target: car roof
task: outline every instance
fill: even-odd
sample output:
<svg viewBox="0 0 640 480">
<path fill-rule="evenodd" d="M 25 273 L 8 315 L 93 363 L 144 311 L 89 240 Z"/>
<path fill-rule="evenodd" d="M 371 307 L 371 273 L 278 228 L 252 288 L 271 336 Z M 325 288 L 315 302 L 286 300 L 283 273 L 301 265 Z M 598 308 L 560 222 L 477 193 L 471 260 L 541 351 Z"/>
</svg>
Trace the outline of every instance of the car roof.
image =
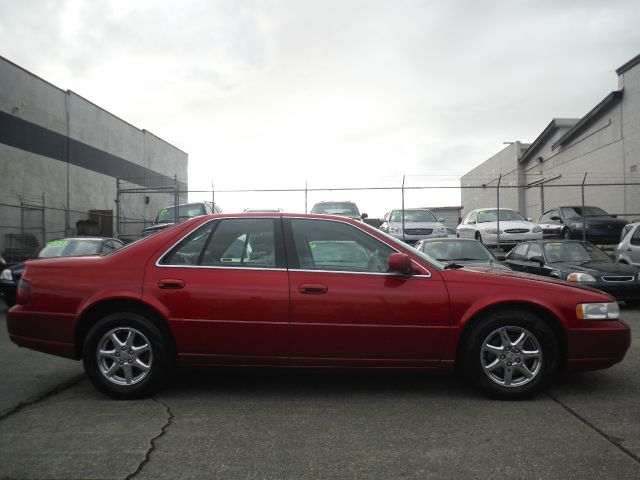
<svg viewBox="0 0 640 480">
<path fill-rule="evenodd" d="M 85 236 L 76 236 L 72 237 L 66 237 L 49 240 L 45 243 L 60 241 L 79 240 L 92 240 L 96 241 L 109 240 L 116 240 L 121 241 L 117 239 L 112 237 Z"/>
<path fill-rule="evenodd" d="M 420 240 L 420 242 L 425 243 L 446 242 L 452 242 L 457 241 L 464 242 L 483 243 L 478 240 L 470 238 L 461 238 L 455 237 L 457 238 L 436 238 L 424 239 Z"/>
</svg>

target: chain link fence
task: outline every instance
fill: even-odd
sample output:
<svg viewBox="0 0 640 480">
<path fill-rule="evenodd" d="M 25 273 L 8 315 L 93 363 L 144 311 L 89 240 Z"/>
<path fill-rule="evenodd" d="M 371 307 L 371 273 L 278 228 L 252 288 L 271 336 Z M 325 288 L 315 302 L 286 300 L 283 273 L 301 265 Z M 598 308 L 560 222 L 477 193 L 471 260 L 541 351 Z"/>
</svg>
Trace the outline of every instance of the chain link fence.
<svg viewBox="0 0 640 480">
<path fill-rule="evenodd" d="M 402 177 L 391 185 L 389 181 L 359 186 L 319 186 L 306 184 L 291 188 L 214 188 L 210 190 L 186 191 L 180 189 L 178 182 L 152 187 L 145 187 L 119 180 L 117 184 L 117 195 L 112 209 L 70 210 L 61 205 L 50 205 L 45 195 L 4 197 L 0 201 L 0 253 L 8 262 L 17 262 L 34 255 L 46 242 L 67 236 L 84 235 L 116 237 L 126 242 L 140 238 L 144 228 L 152 224 L 160 212 L 176 205 L 205 200 L 220 205 L 225 212 L 242 212 L 245 208 L 258 209 L 281 209 L 285 211 L 307 213 L 319 201 L 354 201 L 360 208 L 361 213 L 369 213 L 368 223 L 378 227 L 384 214 L 392 209 L 423 207 L 448 209 L 456 213 L 447 217 L 446 225 L 454 229 L 465 213 L 476 208 L 509 208 L 517 210 L 536 221 L 545 210 L 566 205 L 585 205 L 602 207 L 609 213 L 631 222 L 640 220 L 640 182 L 589 182 L 586 176 L 579 182 L 549 181 L 520 186 L 510 178 L 504 181 L 499 177 L 483 183 L 460 185 L 460 179 L 444 181 Z"/>
</svg>

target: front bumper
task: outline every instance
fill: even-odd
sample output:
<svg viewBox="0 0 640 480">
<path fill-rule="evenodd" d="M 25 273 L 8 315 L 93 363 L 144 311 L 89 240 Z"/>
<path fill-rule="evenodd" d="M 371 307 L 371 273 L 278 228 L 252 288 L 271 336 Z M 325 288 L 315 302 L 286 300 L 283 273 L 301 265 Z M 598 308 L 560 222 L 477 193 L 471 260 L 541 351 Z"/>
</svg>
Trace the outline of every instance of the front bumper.
<svg viewBox="0 0 640 480">
<path fill-rule="evenodd" d="M 446 238 L 448 237 L 447 233 L 426 235 L 412 235 L 405 233 L 403 238 L 403 233 L 390 233 L 390 235 L 399 240 L 403 241 L 407 243 L 415 243 L 421 240 L 428 239 L 433 239 Z"/>
<path fill-rule="evenodd" d="M 636 281 L 627 283 L 623 282 L 618 283 L 614 282 L 598 282 L 594 287 L 607 293 L 619 300 L 640 300 L 640 283 Z M 585 283 L 585 285 L 591 285 Z"/>
<path fill-rule="evenodd" d="M 525 241 L 543 240 L 543 232 L 533 233 L 532 232 L 526 233 L 510 234 L 505 232 L 499 235 L 499 245 L 515 245 Z M 483 233 L 482 236 L 483 243 L 486 245 L 498 245 L 498 234 L 489 234 Z"/>
<path fill-rule="evenodd" d="M 622 321 L 585 322 L 585 328 L 572 328 L 567 331 L 567 370 L 576 371 L 596 370 L 609 367 L 622 361 L 631 344 L 631 331 L 628 325 Z"/>
</svg>

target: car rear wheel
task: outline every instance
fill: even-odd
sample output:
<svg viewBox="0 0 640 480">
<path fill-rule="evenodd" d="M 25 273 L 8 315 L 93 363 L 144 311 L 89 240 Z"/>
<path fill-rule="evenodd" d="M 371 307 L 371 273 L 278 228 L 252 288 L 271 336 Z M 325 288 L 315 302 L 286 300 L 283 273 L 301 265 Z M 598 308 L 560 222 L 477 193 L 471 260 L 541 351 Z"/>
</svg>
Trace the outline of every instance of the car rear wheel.
<svg viewBox="0 0 640 480">
<path fill-rule="evenodd" d="M 158 328 L 145 316 L 131 312 L 121 312 L 108 315 L 101 319 L 90 329 L 83 346 L 83 359 L 85 370 L 91 381 L 100 391 L 114 398 L 123 399 L 139 398 L 151 395 L 162 384 L 168 373 L 170 361 L 166 340 Z"/>
<path fill-rule="evenodd" d="M 482 242 L 482 237 L 480 232 L 476 232 L 475 235 L 475 239 L 481 242 Z"/>
<path fill-rule="evenodd" d="M 492 314 L 475 326 L 469 336 L 465 347 L 466 355 L 464 368 L 468 378 L 490 396 L 508 398 L 523 398 L 531 396 L 540 391 L 556 371 L 558 359 L 558 343 L 552 331 L 542 319 L 526 311 L 510 310 Z"/>
<path fill-rule="evenodd" d="M 569 229 L 567 228 L 565 228 L 562 232 L 562 238 L 567 240 L 571 238 L 571 233 Z"/>
</svg>

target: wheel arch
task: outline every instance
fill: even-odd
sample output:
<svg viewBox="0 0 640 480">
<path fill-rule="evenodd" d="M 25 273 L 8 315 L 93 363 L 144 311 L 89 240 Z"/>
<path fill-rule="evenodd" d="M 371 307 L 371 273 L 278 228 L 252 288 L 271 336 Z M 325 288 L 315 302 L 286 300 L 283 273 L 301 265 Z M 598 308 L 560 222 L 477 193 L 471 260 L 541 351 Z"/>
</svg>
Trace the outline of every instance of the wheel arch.
<svg viewBox="0 0 640 480">
<path fill-rule="evenodd" d="M 92 305 L 83 311 L 76 324 L 74 335 L 74 346 L 76 357 L 81 360 L 84 341 L 89 331 L 96 322 L 105 316 L 110 314 L 124 311 L 136 313 L 144 316 L 150 320 L 161 332 L 167 340 L 172 356 L 176 356 L 177 348 L 174 336 L 165 317 L 154 308 L 142 302 L 136 300 L 123 298 L 116 298 L 101 301 Z"/>
<path fill-rule="evenodd" d="M 549 326 L 555 335 L 558 342 L 558 364 L 560 369 L 565 368 L 568 346 L 567 336 L 560 320 L 550 311 L 541 306 L 525 302 L 517 302 L 505 302 L 488 306 L 477 312 L 466 322 L 458 338 L 456 350 L 455 363 L 456 369 L 460 368 L 464 359 L 465 347 L 469 337 L 474 328 L 490 315 L 504 311 L 520 310 L 529 312 L 537 316 Z"/>
</svg>

